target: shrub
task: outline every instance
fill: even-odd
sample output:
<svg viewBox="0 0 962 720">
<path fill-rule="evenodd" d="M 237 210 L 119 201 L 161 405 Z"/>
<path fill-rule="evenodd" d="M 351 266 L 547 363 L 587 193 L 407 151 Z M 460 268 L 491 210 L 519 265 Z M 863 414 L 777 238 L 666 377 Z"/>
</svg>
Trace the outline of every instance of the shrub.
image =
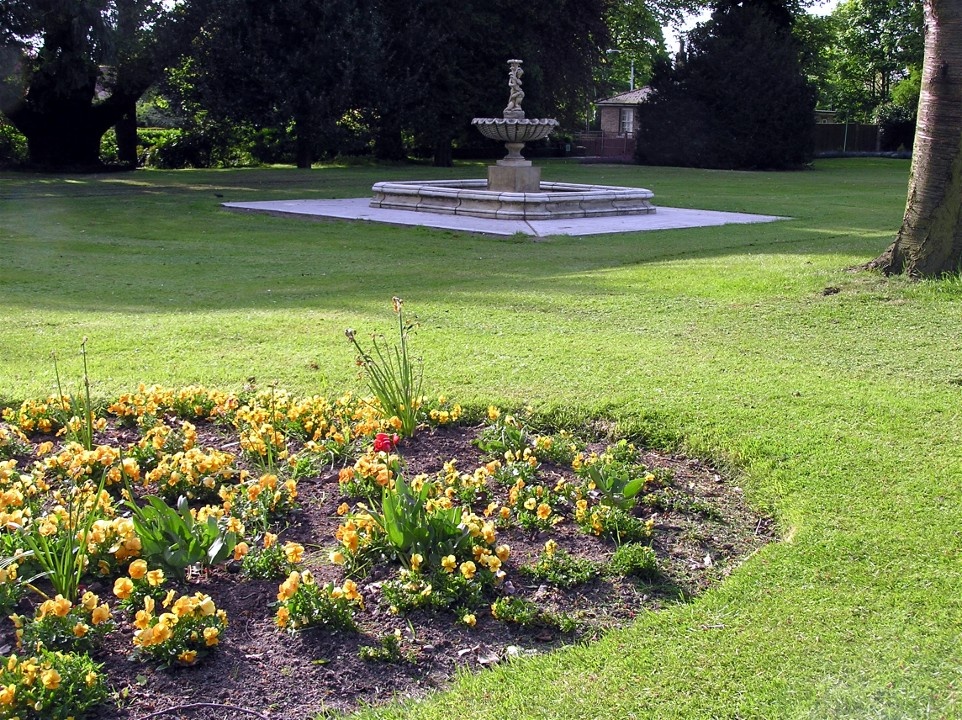
<svg viewBox="0 0 962 720">
<path fill-rule="evenodd" d="M 639 139 L 636 158 L 640 163 L 735 169 L 783 169 L 801 166 L 813 157 L 815 91 L 801 71 L 799 45 L 791 36 L 791 15 L 778 4 L 720 5 L 709 20 L 690 33 L 688 55 L 673 68 L 663 65 L 652 79 L 653 93 L 639 107 Z"/>
<path fill-rule="evenodd" d="M 18 575 L 19 565 L 10 558 L 5 558 L 0 561 L 0 614 L 6 614 L 16 606 L 24 594 L 23 582 Z"/>
<path fill-rule="evenodd" d="M 654 524 L 652 520 L 643 521 L 621 508 L 609 505 L 599 505 L 589 508 L 586 501 L 582 499 L 576 503 L 575 520 L 584 532 L 613 540 L 618 544 L 648 540 L 652 537 Z"/>
<path fill-rule="evenodd" d="M 492 615 L 497 619 L 503 622 L 513 623 L 527 627 L 544 627 L 556 629 L 562 632 L 572 632 L 577 626 L 575 620 L 566 614 L 549 612 L 540 608 L 534 602 L 515 596 L 498 598 L 491 606 Z"/>
<path fill-rule="evenodd" d="M 483 429 L 474 443 L 481 451 L 492 457 L 501 458 L 509 451 L 521 459 L 527 460 L 531 453 L 531 437 L 527 427 L 514 415 L 502 413 L 500 409 L 492 406 L 488 408 L 488 418 L 492 423 Z M 528 456 L 521 457 L 527 450 Z"/>
<path fill-rule="evenodd" d="M 0 459 L 10 458 L 16 455 L 20 455 L 24 454 L 30 450 L 29 440 L 19 428 L 5 423 L 0 423 Z"/>
<path fill-rule="evenodd" d="M 101 603 L 98 596 L 88 590 L 77 605 L 60 595 L 46 600 L 39 605 L 33 618 L 16 615 L 10 616 L 17 630 L 18 648 L 24 648 L 29 652 L 37 652 L 42 649 L 72 651 L 88 651 L 95 647 L 107 632 L 113 628 L 111 612 L 106 603 Z"/>
<path fill-rule="evenodd" d="M 14 167 L 22 165 L 28 161 L 27 139 L 15 127 L 0 115 L 0 167 Z"/>
<path fill-rule="evenodd" d="M 401 630 L 395 630 L 394 632 L 386 634 L 380 641 L 379 646 L 360 646 L 358 653 L 359 658 L 366 661 L 375 661 L 393 663 L 401 662 L 404 658 L 401 648 Z"/>
<path fill-rule="evenodd" d="M 247 550 L 242 555 L 242 571 L 248 578 L 268 580 L 286 577 L 295 570 L 295 565 L 301 562 L 304 549 L 300 544 L 289 542 L 282 546 L 277 543 L 276 535 L 267 532 L 263 535 L 261 544 Z M 242 546 L 246 549 L 246 543 L 240 543 L 235 548 L 235 558 L 238 554 L 236 550 Z"/>
<path fill-rule="evenodd" d="M 608 565 L 608 569 L 616 575 L 629 576 L 634 576 L 644 579 L 654 579 L 658 574 L 657 559 L 654 551 L 650 546 L 636 543 L 626 543 L 617 548 Z"/>
<path fill-rule="evenodd" d="M 519 568 L 522 573 L 540 581 L 544 581 L 561 588 L 569 588 L 589 582 L 599 576 L 600 570 L 597 564 L 587 559 L 574 556 L 559 548 L 554 540 L 549 540 L 536 563 Z"/>
<path fill-rule="evenodd" d="M 476 567 L 473 562 L 471 566 L 465 565 L 466 574 L 456 567 L 451 570 L 439 569 L 427 574 L 402 568 L 398 572 L 396 577 L 383 583 L 381 590 L 383 596 L 389 607 L 389 611 L 395 614 L 403 614 L 418 609 L 425 609 L 439 611 L 458 608 L 474 608 L 480 604 L 484 588 L 482 584 L 476 576 Z"/>
</svg>

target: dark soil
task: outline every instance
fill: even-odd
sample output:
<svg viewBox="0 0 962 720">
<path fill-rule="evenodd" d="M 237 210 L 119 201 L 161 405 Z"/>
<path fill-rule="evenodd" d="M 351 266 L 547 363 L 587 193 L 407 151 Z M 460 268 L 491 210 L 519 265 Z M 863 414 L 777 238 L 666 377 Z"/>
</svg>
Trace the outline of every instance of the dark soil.
<svg viewBox="0 0 962 720">
<path fill-rule="evenodd" d="M 330 711 L 346 711 L 398 697 L 418 696 L 446 686 L 459 668 L 478 670 L 512 656 L 548 652 L 562 645 L 594 640 L 610 628 L 625 625 L 639 615 L 693 597 L 729 574 L 746 556 L 773 539 L 771 523 L 747 509 L 740 492 L 711 467 L 693 458 L 642 450 L 642 460 L 650 469 L 665 468 L 671 472 L 668 508 L 638 510 L 655 521 L 654 545 L 661 573 L 655 582 L 605 576 L 567 591 L 531 580 L 517 569 L 534 561 L 550 536 L 568 553 L 601 563 L 609 560 L 616 546 L 580 531 L 570 518 L 549 533 L 529 533 L 517 527 L 498 531 L 498 541 L 511 545 L 505 588 L 546 608 L 574 615 L 580 629 L 566 634 L 541 627 L 527 628 L 498 621 L 486 607 L 477 611 L 477 625 L 471 629 L 456 622 L 455 614 L 418 612 L 404 617 L 391 615 L 379 600 L 376 576 L 357 580 L 366 605 L 358 617 L 359 633 L 313 629 L 291 635 L 276 628 L 273 617 L 279 581 L 251 581 L 231 567 L 213 569 L 197 578 L 190 591 L 202 590 L 227 612 L 230 625 L 218 649 L 195 667 L 160 668 L 131 658 L 132 627 L 121 622 L 93 658 L 102 664 L 118 700 L 93 713 L 92 718 L 141 719 L 255 717 L 277 720 L 303 720 Z M 305 564 L 321 582 L 343 580 L 343 571 L 327 561 L 339 520 L 334 509 L 341 503 L 335 467 L 321 476 L 298 480 L 300 507 L 290 515 L 279 539 L 301 542 L 309 551 Z M 458 458 L 458 468 L 468 472 L 486 460 L 471 443 L 481 428 L 447 427 L 424 432 L 398 446 L 408 474 L 439 471 L 447 460 Z M 394 663 L 359 659 L 360 646 L 378 646 L 380 638 L 400 628 L 405 659 Z M 198 445 L 236 451 L 236 439 L 215 426 L 196 423 L 202 436 Z M 137 438 L 133 430 L 110 429 L 98 442 L 127 443 Z M 570 469 L 543 463 L 540 476 L 574 477 Z M 112 580 L 90 587 L 102 597 L 111 597 Z M 0 645 L 9 647 L 12 640 L 9 623 L 4 624 Z"/>
</svg>

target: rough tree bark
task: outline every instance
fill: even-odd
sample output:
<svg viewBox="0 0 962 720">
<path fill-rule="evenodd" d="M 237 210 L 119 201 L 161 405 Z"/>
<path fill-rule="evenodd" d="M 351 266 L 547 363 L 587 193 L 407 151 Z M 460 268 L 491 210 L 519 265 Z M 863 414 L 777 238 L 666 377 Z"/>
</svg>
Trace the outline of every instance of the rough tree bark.
<svg viewBox="0 0 962 720">
<path fill-rule="evenodd" d="M 924 0 L 925 28 L 925 48 L 921 96 L 906 207 L 901 228 L 890 247 L 868 265 L 889 275 L 904 274 L 914 277 L 934 277 L 962 270 L 962 0 Z"/>
</svg>

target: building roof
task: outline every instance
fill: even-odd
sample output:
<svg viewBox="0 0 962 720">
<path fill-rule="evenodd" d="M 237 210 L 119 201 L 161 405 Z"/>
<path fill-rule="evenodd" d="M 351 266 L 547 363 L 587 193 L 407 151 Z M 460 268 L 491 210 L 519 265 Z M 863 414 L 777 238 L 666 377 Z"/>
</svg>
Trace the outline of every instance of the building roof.
<svg viewBox="0 0 962 720">
<path fill-rule="evenodd" d="M 611 105 L 615 106 L 636 105 L 644 101 L 651 92 L 651 87 L 645 86 L 616 95 L 597 102 L 598 105 Z"/>
</svg>

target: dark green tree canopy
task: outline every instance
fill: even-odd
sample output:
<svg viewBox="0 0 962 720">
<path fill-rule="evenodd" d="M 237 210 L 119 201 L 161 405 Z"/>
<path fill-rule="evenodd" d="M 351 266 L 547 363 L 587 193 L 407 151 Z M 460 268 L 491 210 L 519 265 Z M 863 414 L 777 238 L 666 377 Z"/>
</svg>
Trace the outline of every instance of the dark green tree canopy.
<svg viewBox="0 0 962 720">
<path fill-rule="evenodd" d="M 773 2 L 759 1 L 720 4 L 708 22 L 691 31 L 686 55 L 673 67 L 663 65 L 652 81 L 653 95 L 641 107 L 638 158 L 643 163 L 743 169 L 772 169 L 796 167 L 812 157 L 815 94 L 801 70 L 798 45 L 791 34 L 792 13 Z"/>
<path fill-rule="evenodd" d="M 336 122 L 355 102 L 363 82 L 363 68 L 367 58 L 363 50 L 372 36 L 371 3 L 358 0 L 213 0 L 213 9 L 184 72 L 189 95 L 217 119 L 251 123 L 258 128 L 281 128 L 293 124 L 296 129 L 298 166 L 309 166 L 315 154 L 315 141 L 320 131 Z"/>
<path fill-rule="evenodd" d="M 473 132 L 469 124 L 473 116 L 499 114 L 507 101 L 506 60 L 517 57 L 525 60 L 526 111 L 531 115 L 546 113 L 574 118 L 585 105 L 592 71 L 608 43 L 607 0 L 532 0 L 523 4 L 501 0 L 412 0 L 402 3 L 384 0 L 216 0 L 216 10 L 196 46 L 187 75 L 198 102 L 213 115 L 263 127 L 294 128 L 299 148 L 298 165 L 307 166 L 318 148 L 311 131 L 336 124 L 348 112 L 373 129 L 377 154 L 383 157 L 403 158 L 405 150 L 402 138 L 433 151 L 436 164 L 450 164 L 452 141 Z"/>
<path fill-rule="evenodd" d="M 196 26 L 198 4 L 146 0 L 3 0 L 0 4 L 0 110 L 27 139 L 31 162 L 42 167 L 89 167 L 99 164 L 99 141 L 105 131 L 133 111 L 134 103 L 158 77 L 166 65 L 187 46 L 185 41 Z"/>
</svg>

